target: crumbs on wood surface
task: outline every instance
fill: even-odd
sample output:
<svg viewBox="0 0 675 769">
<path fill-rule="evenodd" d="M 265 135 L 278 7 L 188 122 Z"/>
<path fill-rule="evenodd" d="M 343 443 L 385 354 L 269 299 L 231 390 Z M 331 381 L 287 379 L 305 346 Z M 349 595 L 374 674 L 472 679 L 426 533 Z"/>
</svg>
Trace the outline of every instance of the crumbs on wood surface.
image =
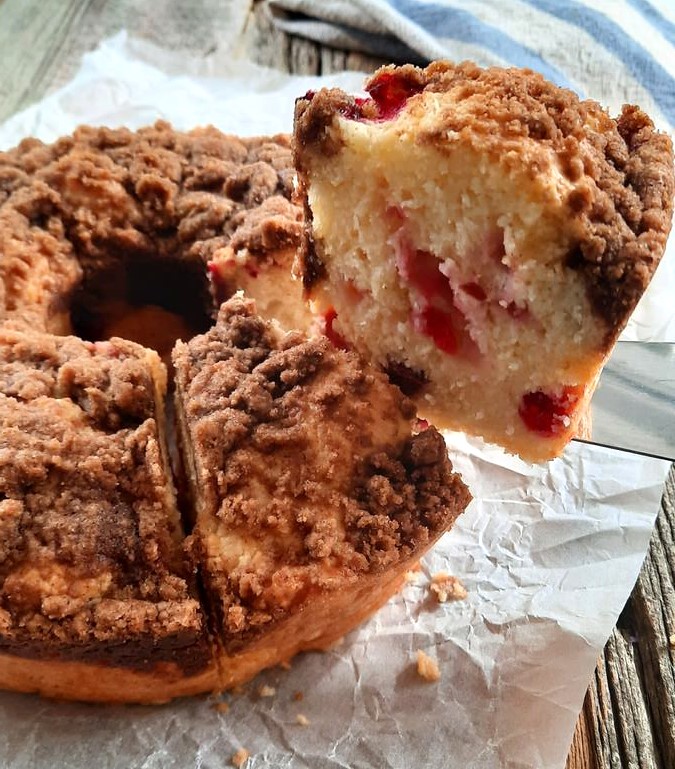
<svg viewBox="0 0 675 769">
<path fill-rule="evenodd" d="M 231 759 L 231 764 L 238 769 L 239 769 L 243 766 L 250 756 L 249 750 L 248 752 L 244 747 L 238 749 Z"/>
<path fill-rule="evenodd" d="M 276 688 L 268 685 L 263 685 L 259 687 L 258 692 L 259 697 L 264 698 L 270 698 L 276 696 Z"/>
<path fill-rule="evenodd" d="M 438 572 L 432 576 L 431 582 L 429 587 L 430 591 L 434 594 L 439 603 L 443 603 L 449 601 L 463 600 L 467 597 L 468 593 L 461 580 L 445 572 Z"/>
<path fill-rule="evenodd" d="M 440 679 L 440 670 L 436 661 L 429 656 L 422 650 L 417 650 L 417 672 L 420 677 L 429 682 L 434 682 Z"/>
<path fill-rule="evenodd" d="M 304 715 L 304 714 L 300 713 L 296 715 L 296 721 L 299 725 L 304 726 L 308 726 L 310 723 L 309 719 Z"/>
<path fill-rule="evenodd" d="M 223 701 L 221 702 L 217 702 L 213 704 L 213 709 L 220 713 L 224 714 L 228 712 L 230 708 L 229 703 Z"/>
<path fill-rule="evenodd" d="M 672 649 L 675 649 L 675 634 L 671 634 L 669 637 L 669 644 Z"/>
<path fill-rule="evenodd" d="M 293 700 L 298 702 L 303 700 L 304 699 L 304 695 L 302 691 L 299 690 L 294 692 L 293 696 Z"/>
</svg>

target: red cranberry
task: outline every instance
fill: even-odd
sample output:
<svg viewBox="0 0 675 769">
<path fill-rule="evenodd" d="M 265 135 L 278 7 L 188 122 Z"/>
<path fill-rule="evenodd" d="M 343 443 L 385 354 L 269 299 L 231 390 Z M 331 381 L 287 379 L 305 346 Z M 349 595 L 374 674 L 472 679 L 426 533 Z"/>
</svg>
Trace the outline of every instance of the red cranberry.
<svg viewBox="0 0 675 769">
<path fill-rule="evenodd" d="M 397 262 L 397 267 L 400 275 L 407 283 L 418 291 L 427 302 L 437 299 L 444 301 L 452 305 L 454 299 L 454 295 L 448 279 L 439 270 L 440 262 L 432 253 L 421 250 L 414 250 L 406 243 L 402 243 Z"/>
<path fill-rule="evenodd" d="M 388 120 L 395 117 L 405 105 L 409 98 L 423 90 L 424 86 L 417 82 L 409 80 L 394 72 L 383 72 L 370 82 L 366 89 L 378 107 L 380 120 Z"/>
<path fill-rule="evenodd" d="M 460 287 L 464 292 L 476 299 L 480 301 L 486 301 L 487 295 L 485 291 L 479 283 L 475 282 L 470 282 L 462 285 Z"/>
<path fill-rule="evenodd" d="M 459 345 L 453 328 L 451 315 L 434 306 L 427 306 L 419 311 L 413 311 L 412 318 L 413 325 L 417 331 L 432 339 L 435 345 L 443 352 L 453 355 L 457 353 Z"/>
<path fill-rule="evenodd" d="M 565 386 L 559 394 L 546 393 L 540 390 L 526 393 L 522 398 L 518 413 L 528 429 L 544 437 L 552 437 L 566 432 L 570 424 L 569 417 L 574 412 L 583 392 L 583 388 L 579 386 Z"/>
<path fill-rule="evenodd" d="M 337 318 L 337 313 L 333 307 L 331 307 L 324 313 L 324 334 L 336 348 L 346 350 L 350 349 L 349 345 L 342 335 L 337 332 L 333 327 L 335 319 Z"/>
</svg>

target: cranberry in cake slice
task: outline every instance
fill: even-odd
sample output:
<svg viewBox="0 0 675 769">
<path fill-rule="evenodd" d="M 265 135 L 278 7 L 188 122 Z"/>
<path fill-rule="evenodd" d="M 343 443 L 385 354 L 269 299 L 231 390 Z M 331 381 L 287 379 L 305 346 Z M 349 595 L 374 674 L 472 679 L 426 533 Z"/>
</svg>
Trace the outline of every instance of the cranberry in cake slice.
<svg viewBox="0 0 675 769">
<path fill-rule="evenodd" d="M 310 338 L 299 332 L 287 333 L 256 315 L 254 302 L 236 296 L 222 305 L 216 325 L 206 334 L 177 345 L 174 357 L 179 432 L 197 518 L 189 545 L 202 577 L 216 632 L 223 646 L 220 667 L 224 686 L 233 686 L 303 650 L 325 648 L 371 614 L 399 588 L 406 570 L 449 528 L 471 497 L 451 466 L 442 437 L 433 427 L 413 435 L 414 408 L 411 402 L 379 372 L 365 364 L 355 353 L 336 349 L 325 336 Z"/>
<path fill-rule="evenodd" d="M 0 687 L 60 698 L 109 702 L 162 702 L 177 696 L 216 689 L 218 684 L 200 605 L 182 549 L 182 530 L 163 443 L 163 401 L 166 384 L 166 372 L 155 353 L 120 339 L 90 344 L 79 339 L 2 329 L 0 341 Z"/>
<path fill-rule="evenodd" d="M 304 286 L 326 320 L 326 331 L 340 346 L 350 346 L 381 367 L 414 398 L 421 414 L 439 425 L 479 435 L 531 460 L 551 459 L 572 439 L 592 394 L 602 366 L 661 258 L 671 223 L 674 183 L 671 143 L 638 108 L 628 106 L 613 120 L 594 102 L 581 100 L 530 71 L 436 63 L 422 70 L 411 66 L 382 68 L 367 83 L 368 98 L 354 98 L 336 90 L 324 90 L 297 100 L 293 149 L 306 213 L 306 237 L 301 258 Z"/>
</svg>

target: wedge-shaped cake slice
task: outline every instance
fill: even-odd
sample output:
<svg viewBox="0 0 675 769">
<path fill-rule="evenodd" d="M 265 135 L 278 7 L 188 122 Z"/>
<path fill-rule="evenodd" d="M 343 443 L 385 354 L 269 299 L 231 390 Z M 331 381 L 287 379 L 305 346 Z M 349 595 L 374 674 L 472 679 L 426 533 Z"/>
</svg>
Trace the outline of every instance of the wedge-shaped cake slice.
<svg viewBox="0 0 675 769">
<path fill-rule="evenodd" d="M 1 330 L 0 335 L 0 687 L 61 698 L 110 702 L 161 702 L 180 695 L 217 688 L 218 684 L 201 610 L 182 551 L 182 531 L 163 442 L 162 427 L 166 372 L 156 353 L 119 339 L 91 344 L 75 338 Z"/>
<path fill-rule="evenodd" d="M 436 63 L 421 70 L 411 66 L 382 68 L 367 83 L 368 98 L 355 98 L 336 90 L 322 90 L 297 100 L 295 124 L 295 157 L 306 214 L 307 231 L 302 263 L 305 287 L 326 319 L 326 330 L 337 343 L 350 345 L 384 369 L 415 398 L 420 414 L 442 425 L 480 435 L 532 460 L 555 457 L 575 434 L 602 366 L 661 258 L 671 223 L 674 187 L 672 144 L 637 107 L 626 106 L 615 121 L 599 105 L 553 85 L 531 71 Z"/>
<path fill-rule="evenodd" d="M 400 587 L 403 575 L 454 521 L 471 497 L 451 466 L 442 437 L 433 427 L 413 435 L 414 407 L 382 374 L 369 367 L 355 354 L 335 349 L 326 337 L 308 338 L 300 332 L 285 333 L 256 315 L 254 302 L 237 296 L 222 305 L 217 323 L 207 334 L 177 345 L 174 355 L 178 424 L 196 516 L 190 546 L 203 580 L 215 630 L 222 644 L 221 673 L 225 687 L 242 682 L 263 668 L 288 659 L 301 650 L 325 648 L 375 611 Z"/>
</svg>

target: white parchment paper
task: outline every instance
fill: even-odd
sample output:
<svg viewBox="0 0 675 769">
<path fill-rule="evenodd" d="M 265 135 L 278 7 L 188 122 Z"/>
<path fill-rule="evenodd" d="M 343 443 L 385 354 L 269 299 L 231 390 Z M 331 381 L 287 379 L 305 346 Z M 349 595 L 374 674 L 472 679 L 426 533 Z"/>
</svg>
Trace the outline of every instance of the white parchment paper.
<svg viewBox="0 0 675 769">
<path fill-rule="evenodd" d="M 458 434 L 447 434 L 450 456 L 477 498 L 425 561 L 417 582 L 329 653 L 300 655 L 289 670 L 266 671 L 239 694 L 228 697 L 230 711 L 217 712 L 208 698 L 192 698 L 161 707 L 101 707 L 48 702 L 32 696 L 0 694 L 0 764 L 5 767 L 225 767 L 241 745 L 252 754 L 247 767 L 428 767 L 562 769 L 593 666 L 638 576 L 659 504 L 668 462 L 572 443 L 561 459 L 536 467 Z M 70 84 L 0 126 L 0 147 L 7 148 L 29 134 L 49 141 L 83 123 L 138 127 L 162 117 L 183 130 L 206 122 L 241 135 L 290 131 L 294 96 L 328 83 L 358 91 L 363 77 L 352 73 L 328 78 L 292 77 L 241 61 L 192 60 L 132 41 L 122 32 L 85 57 L 80 71 Z M 675 340 L 675 323 L 669 301 L 675 282 L 668 259 L 632 325 L 629 338 Z M 428 596 L 428 576 L 441 569 L 461 577 L 469 592 L 464 601 L 439 605 Z M 425 683 L 415 673 L 414 656 L 421 648 L 440 663 L 441 680 Z M 258 690 L 264 683 L 276 689 L 274 697 L 260 697 Z M 296 723 L 298 713 L 310 719 L 307 727 Z"/>
</svg>

